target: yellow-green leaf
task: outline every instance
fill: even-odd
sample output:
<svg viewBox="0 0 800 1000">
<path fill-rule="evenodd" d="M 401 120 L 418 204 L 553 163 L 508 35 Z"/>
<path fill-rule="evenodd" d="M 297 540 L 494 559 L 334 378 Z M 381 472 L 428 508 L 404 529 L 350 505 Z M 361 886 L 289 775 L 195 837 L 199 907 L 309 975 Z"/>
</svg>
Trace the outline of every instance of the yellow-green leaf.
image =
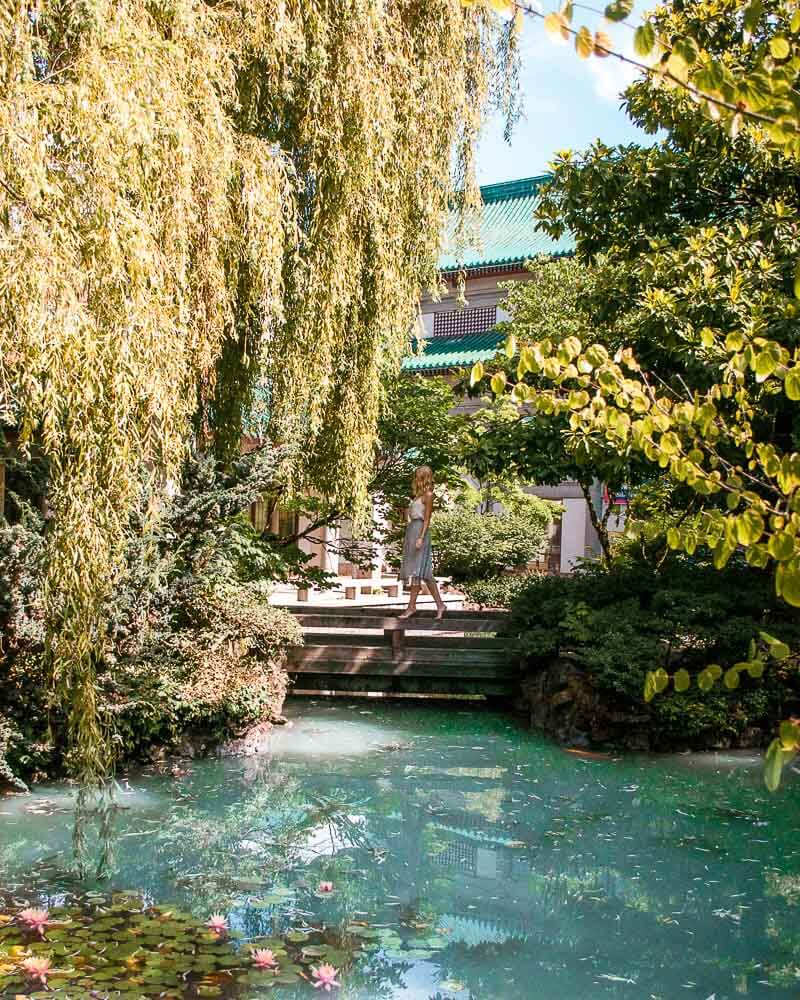
<svg viewBox="0 0 800 1000">
<path fill-rule="evenodd" d="M 724 683 L 727 688 L 731 690 L 738 688 L 740 683 L 739 671 L 735 667 L 731 667 L 724 673 Z"/>
<path fill-rule="evenodd" d="M 775 560 L 783 562 L 791 559 L 795 552 L 795 538 L 790 532 L 784 531 L 778 531 L 771 536 L 768 541 L 767 546 L 769 553 Z"/>
<path fill-rule="evenodd" d="M 707 692 L 714 686 L 715 678 L 709 667 L 699 673 L 697 677 L 697 687 L 703 692 Z"/>
<path fill-rule="evenodd" d="M 769 45 L 771 55 L 778 60 L 785 60 L 789 55 L 791 50 L 789 42 L 784 36 L 775 36 L 770 41 Z"/>
<path fill-rule="evenodd" d="M 759 541 L 764 531 L 764 521 L 760 514 L 751 509 L 745 511 L 735 519 L 736 536 L 737 540 L 741 545 L 746 546 L 752 545 Z"/>
<path fill-rule="evenodd" d="M 776 571 L 776 591 L 786 602 L 795 607 L 800 607 L 800 564 L 796 558 L 788 562 L 780 562 Z"/>
<path fill-rule="evenodd" d="M 681 693 L 689 689 L 691 685 L 691 678 L 687 670 L 681 668 L 675 673 L 673 680 L 674 688 L 676 692 Z"/>
<path fill-rule="evenodd" d="M 764 779 L 767 788 L 773 792 L 779 787 L 782 769 L 783 759 L 780 739 L 775 738 L 767 749 L 765 757 Z"/>
<path fill-rule="evenodd" d="M 493 375 L 490 383 L 492 391 L 496 396 L 500 395 L 504 392 L 506 385 L 506 375 L 502 372 L 498 372 Z"/>
<path fill-rule="evenodd" d="M 636 54 L 642 58 L 647 58 L 651 53 L 655 44 L 656 39 L 654 27 L 651 22 L 647 21 L 635 29 L 633 43 Z"/>
<path fill-rule="evenodd" d="M 546 30 L 552 34 L 562 34 L 562 31 L 565 26 L 565 19 L 560 13 L 552 12 L 545 16 L 544 21 L 544 26 Z"/>
<path fill-rule="evenodd" d="M 479 383 L 484 378 L 484 367 L 482 362 L 478 361 L 473 365 L 470 376 L 470 385 L 473 386 Z"/>
<path fill-rule="evenodd" d="M 594 36 L 594 46 L 593 51 L 595 56 L 599 58 L 606 58 L 613 50 L 613 42 L 610 36 L 602 30 L 597 30 Z"/>
<path fill-rule="evenodd" d="M 800 368 L 795 367 L 789 370 L 786 374 L 784 381 L 784 390 L 788 398 L 793 401 L 800 401 Z"/>
<path fill-rule="evenodd" d="M 614 22 L 618 22 L 623 20 L 629 16 L 634 6 L 634 0 L 613 0 L 613 2 L 607 5 L 604 12 L 607 19 Z"/>
<path fill-rule="evenodd" d="M 800 738 L 800 728 L 794 723 L 789 720 L 785 720 L 780 723 L 779 732 L 779 737 L 781 744 L 781 749 L 786 750 L 791 750 L 796 749 Z"/>
<path fill-rule="evenodd" d="M 517 342 L 514 334 L 509 334 L 506 339 L 505 346 L 505 353 L 508 358 L 513 358 L 517 352 Z"/>
<path fill-rule="evenodd" d="M 594 49 L 594 41 L 590 30 L 585 25 L 580 27 L 575 38 L 575 49 L 580 58 L 586 59 L 591 55 Z"/>
<path fill-rule="evenodd" d="M 658 668 L 653 674 L 655 689 L 658 694 L 663 693 L 666 689 L 669 683 L 669 676 L 667 672 L 664 668 Z"/>
</svg>

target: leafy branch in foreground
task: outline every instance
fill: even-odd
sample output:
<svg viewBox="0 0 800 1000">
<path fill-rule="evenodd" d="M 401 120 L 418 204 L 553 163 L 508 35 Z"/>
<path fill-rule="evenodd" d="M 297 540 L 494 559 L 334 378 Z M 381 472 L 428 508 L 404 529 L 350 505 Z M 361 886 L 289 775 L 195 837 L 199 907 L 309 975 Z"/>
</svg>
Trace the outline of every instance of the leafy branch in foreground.
<svg viewBox="0 0 800 1000">
<path fill-rule="evenodd" d="M 734 690 L 739 687 L 741 674 L 746 673 L 752 678 L 760 679 L 768 665 L 787 661 L 792 655 L 788 644 L 764 632 L 760 632 L 760 643 L 751 640 L 747 660 L 736 663 L 725 670 L 717 664 L 708 665 L 693 677 L 686 669 L 680 669 L 671 676 L 663 667 L 647 673 L 644 688 L 644 699 L 648 703 L 667 690 L 671 682 L 676 693 L 683 693 L 691 688 L 693 680 L 701 692 L 711 691 L 720 679 L 728 690 Z M 792 719 L 781 722 L 778 736 L 770 743 L 765 756 L 764 780 L 769 790 L 774 791 L 779 787 L 782 768 L 793 760 L 800 746 L 800 721 Z"/>
<path fill-rule="evenodd" d="M 487 5 L 510 16 L 539 18 L 550 33 L 574 44 L 575 51 L 582 59 L 610 57 L 642 71 L 657 85 L 684 92 L 710 119 L 721 122 L 733 137 L 745 123 L 761 128 L 772 143 L 790 156 L 800 156 L 800 96 L 794 87 L 800 71 L 800 10 L 794 1 L 775 5 L 763 0 L 753 0 L 744 7 L 734 0 L 706 5 L 707 12 L 729 17 L 742 45 L 753 55 L 748 71 L 711 51 L 705 34 L 686 29 L 667 31 L 656 16 L 647 16 L 638 26 L 627 22 L 635 7 L 634 0 L 614 0 L 605 7 L 600 26 L 594 30 L 585 24 L 574 26 L 575 7 L 586 6 L 565 0 L 558 11 L 546 12 L 516 0 L 486 0 Z M 617 50 L 606 28 L 613 23 L 624 23 L 634 31 L 633 46 L 637 59 Z M 461 0 L 465 6 L 473 6 L 477 0 Z"/>
</svg>

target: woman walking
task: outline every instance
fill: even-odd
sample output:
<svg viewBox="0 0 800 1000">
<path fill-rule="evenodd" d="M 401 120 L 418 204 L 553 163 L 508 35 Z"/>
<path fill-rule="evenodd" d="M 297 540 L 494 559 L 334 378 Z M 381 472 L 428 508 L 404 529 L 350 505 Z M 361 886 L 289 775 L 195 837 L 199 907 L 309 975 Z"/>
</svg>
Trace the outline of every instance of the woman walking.
<svg viewBox="0 0 800 1000">
<path fill-rule="evenodd" d="M 421 466 L 415 472 L 413 482 L 413 499 L 407 510 L 407 524 L 405 534 L 401 576 L 405 584 L 410 587 L 409 601 L 405 612 L 398 617 L 408 619 L 415 613 L 417 600 L 422 584 L 426 585 L 437 606 L 436 620 L 442 620 L 446 608 L 433 574 L 431 545 L 429 529 L 433 505 L 434 489 L 432 470 L 427 466 Z"/>
</svg>

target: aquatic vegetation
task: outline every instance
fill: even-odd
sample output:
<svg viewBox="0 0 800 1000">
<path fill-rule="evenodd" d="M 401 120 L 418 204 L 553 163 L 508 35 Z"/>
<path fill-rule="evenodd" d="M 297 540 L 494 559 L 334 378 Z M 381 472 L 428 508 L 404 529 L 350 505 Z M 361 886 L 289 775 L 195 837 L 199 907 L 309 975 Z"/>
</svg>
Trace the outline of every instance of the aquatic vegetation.
<svg viewBox="0 0 800 1000">
<path fill-rule="evenodd" d="M 37 933 L 43 938 L 45 934 L 45 929 L 49 926 L 48 913 L 47 909 L 26 908 L 20 912 L 17 918 L 19 922 L 25 926 L 27 930 Z"/>
<path fill-rule="evenodd" d="M 155 906 L 136 893 L 105 894 L 87 891 L 48 911 L 31 906 L 16 915 L 0 912 L 0 997 L 25 995 L 34 983 L 70 1000 L 85 1000 L 97 996 L 120 998 L 248 997 L 257 989 L 285 986 L 318 987 L 326 992 L 339 987 L 340 968 L 351 965 L 355 957 L 379 947 L 368 928 L 358 928 L 359 935 L 346 930 L 304 928 L 269 937 L 246 935 L 230 926 L 230 919 L 215 911 L 205 922 L 180 909 Z M 47 942 L 37 939 L 42 928 L 49 927 Z"/>
<path fill-rule="evenodd" d="M 276 973 L 278 969 L 278 964 L 271 949 L 256 948 L 251 952 L 254 966 L 258 969 L 263 970 L 274 970 Z"/>
<path fill-rule="evenodd" d="M 327 964 L 323 964 L 316 968 L 312 968 L 312 974 L 317 981 L 314 984 L 315 988 L 321 988 L 328 992 L 333 988 L 338 988 L 341 984 L 335 979 L 339 972 L 331 965 Z"/>
<path fill-rule="evenodd" d="M 321 881 L 318 886 L 317 893 L 324 894 L 328 894 L 333 892 L 334 888 L 333 883 L 329 881 Z"/>
<path fill-rule="evenodd" d="M 32 956 L 21 961 L 21 967 L 29 978 L 35 980 L 39 980 L 42 985 L 46 985 L 48 975 L 51 969 L 51 960 L 47 958 Z"/>
<path fill-rule="evenodd" d="M 213 913 L 207 922 L 206 925 L 212 932 L 220 936 L 225 935 L 228 931 L 228 924 L 226 918 L 222 915 L 218 913 Z"/>
</svg>

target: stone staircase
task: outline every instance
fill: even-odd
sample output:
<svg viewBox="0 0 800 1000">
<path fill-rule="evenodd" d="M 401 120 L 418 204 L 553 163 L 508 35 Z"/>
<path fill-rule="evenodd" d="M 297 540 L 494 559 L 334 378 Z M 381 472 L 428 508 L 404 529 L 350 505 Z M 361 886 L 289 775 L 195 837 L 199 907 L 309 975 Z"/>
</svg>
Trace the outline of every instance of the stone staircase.
<svg viewBox="0 0 800 1000">
<path fill-rule="evenodd" d="M 287 669 L 294 682 L 293 694 L 372 692 L 401 695 L 467 695 L 501 697 L 515 694 L 519 678 L 519 661 L 512 653 L 508 641 L 498 637 L 506 617 L 500 612 L 449 610 L 443 621 L 435 621 L 433 610 L 421 610 L 410 621 L 401 621 L 386 608 L 370 606 L 350 607 L 317 605 L 294 613 L 303 629 L 305 645 L 291 650 Z"/>
</svg>

